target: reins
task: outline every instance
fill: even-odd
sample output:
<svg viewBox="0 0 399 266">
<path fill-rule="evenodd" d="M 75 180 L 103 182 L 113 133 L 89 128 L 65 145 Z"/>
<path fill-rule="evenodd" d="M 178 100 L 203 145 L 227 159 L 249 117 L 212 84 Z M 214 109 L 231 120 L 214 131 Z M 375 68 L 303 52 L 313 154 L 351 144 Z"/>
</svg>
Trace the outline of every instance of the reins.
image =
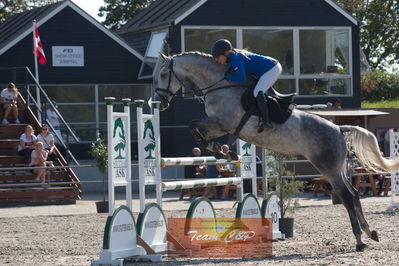
<svg viewBox="0 0 399 266">
<path fill-rule="evenodd" d="M 173 75 L 179 83 L 180 83 L 181 87 L 185 87 L 185 85 L 183 81 L 178 77 L 173 69 L 173 58 L 171 58 L 169 66 L 170 72 L 169 70 L 168 84 L 166 89 L 164 88 L 157 88 L 155 89 L 155 93 L 160 97 L 162 102 L 168 103 L 167 97 L 172 95 L 172 99 L 176 97 L 180 97 L 175 93 L 173 93 L 170 89 L 171 80 L 172 76 Z M 224 76 L 223 78 L 204 88 L 197 89 L 191 88 L 191 92 L 192 96 L 194 96 L 203 97 L 203 101 L 205 101 L 205 99 L 208 94 L 218 90 L 223 89 L 237 87 L 245 87 L 245 85 L 241 84 L 233 84 L 212 88 L 212 87 L 226 79 L 225 78 Z M 168 96 L 159 93 L 159 92 L 163 92 L 168 94 Z M 187 94 L 188 93 L 184 93 L 181 97 L 184 98 Z M 251 85 L 247 85 L 247 87 L 249 86 Z"/>
</svg>

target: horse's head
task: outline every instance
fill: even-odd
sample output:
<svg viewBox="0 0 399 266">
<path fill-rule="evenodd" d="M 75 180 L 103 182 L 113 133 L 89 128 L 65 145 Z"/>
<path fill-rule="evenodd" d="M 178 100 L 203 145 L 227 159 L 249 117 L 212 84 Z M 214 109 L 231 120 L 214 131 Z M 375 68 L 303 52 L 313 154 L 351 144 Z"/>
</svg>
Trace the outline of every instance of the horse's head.
<svg viewBox="0 0 399 266">
<path fill-rule="evenodd" d="M 160 101 L 161 103 L 160 111 L 166 110 L 169 106 L 172 99 L 176 96 L 176 92 L 183 87 L 183 83 L 176 73 L 176 66 L 175 68 L 176 62 L 173 56 L 169 57 L 162 54 L 161 53 L 161 57 L 163 61 L 163 64 L 159 72 L 158 83 L 155 92 L 154 101 Z"/>
<path fill-rule="evenodd" d="M 184 87 L 184 83 L 190 84 L 190 88 L 195 91 L 191 92 L 196 95 L 205 93 L 207 89 L 217 84 L 224 78 L 224 74 L 227 70 L 227 66 L 216 63 L 212 56 L 199 52 L 195 51 L 193 52 L 187 52 L 169 57 L 161 54 L 163 64 L 159 72 L 158 85 L 155 94 L 154 100 L 161 101 L 161 111 L 162 111 L 168 108 L 171 100 L 175 97 L 177 91 Z M 192 88 L 199 88 L 197 90 Z"/>
</svg>

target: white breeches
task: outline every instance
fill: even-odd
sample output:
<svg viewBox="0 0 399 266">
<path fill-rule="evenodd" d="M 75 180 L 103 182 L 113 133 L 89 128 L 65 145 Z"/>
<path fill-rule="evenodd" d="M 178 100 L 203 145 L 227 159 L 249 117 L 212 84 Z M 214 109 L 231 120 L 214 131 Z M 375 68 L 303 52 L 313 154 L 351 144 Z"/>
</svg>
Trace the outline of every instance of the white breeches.
<svg viewBox="0 0 399 266">
<path fill-rule="evenodd" d="M 276 82 L 282 71 L 282 67 L 280 63 L 277 63 L 275 66 L 261 76 L 258 81 L 254 90 L 254 96 L 256 97 L 258 93 L 258 92 L 262 91 L 264 93 Z"/>
</svg>

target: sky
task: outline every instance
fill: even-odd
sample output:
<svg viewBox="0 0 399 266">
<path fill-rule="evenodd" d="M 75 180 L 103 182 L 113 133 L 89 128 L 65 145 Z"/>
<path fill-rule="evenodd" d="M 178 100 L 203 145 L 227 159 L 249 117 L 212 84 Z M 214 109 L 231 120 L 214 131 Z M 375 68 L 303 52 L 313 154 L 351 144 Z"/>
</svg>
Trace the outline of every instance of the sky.
<svg viewBox="0 0 399 266">
<path fill-rule="evenodd" d="M 72 0 L 72 1 L 86 12 L 96 19 L 100 22 L 104 20 L 104 16 L 103 18 L 100 18 L 97 14 L 100 7 L 100 6 L 104 5 L 104 1 L 102 0 Z"/>
</svg>

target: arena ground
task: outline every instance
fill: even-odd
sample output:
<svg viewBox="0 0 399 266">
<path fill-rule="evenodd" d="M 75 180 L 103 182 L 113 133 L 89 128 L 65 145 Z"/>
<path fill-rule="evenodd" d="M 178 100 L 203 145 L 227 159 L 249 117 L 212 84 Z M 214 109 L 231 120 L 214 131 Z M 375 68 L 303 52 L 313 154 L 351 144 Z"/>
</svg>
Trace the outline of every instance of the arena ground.
<svg viewBox="0 0 399 266">
<path fill-rule="evenodd" d="M 378 231 L 380 238 L 380 243 L 364 238 L 368 246 L 367 250 L 359 253 L 354 251 L 355 243 L 347 214 L 342 205 L 332 205 L 330 198 L 311 198 L 309 194 L 300 198 L 301 206 L 295 214 L 295 237 L 281 241 L 273 242 L 273 257 L 266 259 L 220 259 L 216 260 L 208 259 L 166 259 L 164 264 L 171 265 L 212 265 L 216 263 L 224 265 L 331 265 L 340 264 L 363 265 L 397 265 L 399 250 L 399 209 L 392 212 L 386 212 L 390 197 L 367 197 L 362 199 L 363 208 L 371 228 Z M 43 206 L 0 208 L 0 265 L 89 265 L 91 260 L 96 259 L 101 248 L 103 232 L 107 214 L 97 214 L 94 201 L 95 197 L 90 196 L 74 205 Z M 189 200 L 179 201 L 176 194 L 168 194 L 164 200 L 165 214 L 169 217 L 184 217 L 189 205 Z M 233 201 L 215 201 L 217 217 L 234 217 Z M 138 203 L 137 198 L 134 202 L 134 210 L 137 211 Z"/>
</svg>

